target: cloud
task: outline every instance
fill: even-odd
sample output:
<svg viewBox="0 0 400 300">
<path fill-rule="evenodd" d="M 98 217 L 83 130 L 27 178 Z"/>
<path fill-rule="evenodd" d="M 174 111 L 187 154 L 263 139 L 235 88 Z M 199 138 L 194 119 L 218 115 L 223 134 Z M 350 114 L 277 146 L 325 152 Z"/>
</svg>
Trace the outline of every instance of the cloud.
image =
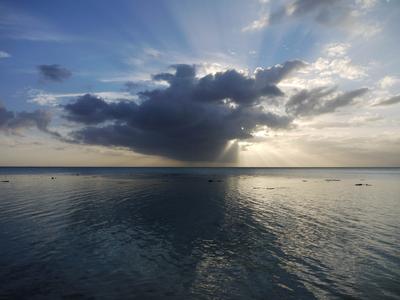
<svg viewBox="0 0 400 300">
<path fill-rule="evenodd" d="M 54 106 L 59 105 L 71 98 L 76 98 L 76 97 L 85 95 L 86 93 L 82 92 L 78 93 L 53 93 L 47 92 L 43 90 L 37 89 L 28 89 L 27 93 L 27 97 L 29 98 L 28 102 L 38 104 L 44 106 Z M 127 91 L 120 91 L 122 92 L 114 91 L 103 91 L 101 92 L 95 92 L 91 94 L 104 98 L 103 99 L 107 102 L 113 102 L 122 99 L 128 100 L 132 101 L 137 100 L 138 96 L 134 95 Z"/>
<path fill-rule="evenodd" d="M 348 17 L 348 7 L 345 3 L 350 1 L 332 0 L 296 0 L 287 6 L 285 10 L 286 16 L 293 17 L 298 17 L 306 15 L 311 15 L 317 22 L 322 24 L 331 25 L 338 22 L 342 22 L 346 18 Z M 280 17 L 285 15 L 275 13 L 271 16 L 276 22 L 280 21 Z"/>
<path fill-rule="evenodd" d="M 310 157 L 319 159 L 317 165 L 321 166 L 370 166 L 400 166 L 400 156 L 398 155 L 400 150 L 400 137 L 396 133 L 386 134 L 382 133 L 376 134 L 370 132 L 366 135 L 354 136 L 342 136 L 339 138 L 334 138 L 324 136 L 319 138 L 312 136 L 304 136 L 297 138 L 294 137 L 290 139 L 289 146 L 296 149 L 299 153 L 307 153 Z M 314 165 L 315 161 L 305 159 L 298 164 L 307 166 Z"/>
<path fill-rule="evenodd" d="M 77 100 L 73 103 L 68 104 L 64 106 L 65 111 L 68 113 L 65 117 L 69 120 L 85 124 L 98 124 L 104 122 L 108 120 L 121 119 L 130 115 L 137 109 L 138 105 L 134 102 L 122 101 L 115 103 L 108 103 L 103 99 L 95 95 L 89 94 L 85 94 L 85 95 L 78 97 Z"/>
<path fill-rule="evenodd" d="M 400 95 L 395 95 L 397 96 L 390 97 L 390 98 L 377 103 L 372 106 L 387 106 L 396 104 L 400 103 Z"/>
<path fill-rule="evenodd" d="M 320 87 L 331 86 L 343 83 L 349 83 L 349 80 L 362 82 L 360 81 L 371 76 L 367 73 L 371 68 L 366 66 L 362 66 L 354 63 L 347 53 L 351 47 L 351 45 L 347 43 L 328 43 L 322 47 L 321 51 L 322 55 L 313 62 L 308 63 L 306 67 L 304 68 L 294 76 L 292 76 L 280 82 L 278 87 L 285 88 L 310 89 Z"/>
<path fill-rule="evenodd" d="M 259 30 L 267 26 L 277 24 L 288 19 L 298 18 L 304 16 L 310 16 L 313 20 L 326 25 L 341 22 L 348 17 L 349 12 L 345 9 L 346 5 L 344 1 L 338 0 L 296 0 L 280 7 L 266 15 L 261 16 L 260 19 L 253 21 L 250 25 L 245 27 L 242 31 L 252 31 Z"/>
<path fill-rule="evenodd" d="M 25 129 L 35 127 L 40 130 L 49 133 L 53 133 L 48 130 L 48 126 L 51 120 L 51 116 L 49 112 L 42 110 L 38 110 L 31 112 L 26 112 L 24 111 L 15 113 L 6 109 L 5 107 L 0 104 L 0 131 L 15 133 L 22 129 Z"/>
<path fill-rule="evenodd" d="M 268 26 L 269 20 L 267 16 L 263 16 L 259 19 L 255 20 L 250 24 L 242 29 L 243 32 L 253 31 L 257 31 Z"/>
<path fill-rule="evenodd" d="M 327 56 L 330 57 L 342 57 L 346 55 L 348 51 L 351 46 L 349 43 L 329 43 L 331 44 L 327 44 L 324 48 L 324 52 L 326 52 Z"/>
<path fill-rule="evenodd" d="M 43 20 L 19 10 L 12 8 L 0 3 L 0 37 L 15 40 L 41 41 L 50 42 L 65 42 L 77 39 L 73 37 L 60 32 L 56 30 L 54 25 L 50 24 Z"/>
<path fill-rule="evenodd" d="M 337 93 L 335 88 L 319 87 L 309 90 L 303 90 L 292 96 L 286 104 L 286 112 L 295 116 L 310 116 L 334 112 L 336 109 L 353 104 L 355 99 L 365 94 L 368 90 L 366 87 L 343 93 Z"/>
<path fill-rule="evenodd" d="M 0 59 L 3 58 L 8 58 L 12 56 L 8 53 L 4 51 L 0 51 Z"/>
<path fill-rule="evenodd" d="M 316 62 L 312 66 L 315 72 L 316 72 L 322 76 L 326 77 L 335 76 L 346 79 L 353 80 L 359 79 L 367 76 L 366 72 L 364 67 L 353 65 L 351 59 L 345 56 L 346 57 L 332 59 L 318 58 Z"/>
<path fill-rule="evenodd" d="M 158 82 L 151 80 L 137 80 L 133 81 L 125 81 L 123 91 L 132 95 L 136 95 L 138 92 L 150 89 L 164 88 L 168 85 L 162 82 Z M 127 98 L 125 97 L 120 97 L 120 99 L 123 98 Z"/>
<path fill-rule="evenodd" d="M 155 74 L 152 80 L 168 82 L 168 86 L 163 89 L 147 90 L 138 94 L 140 98 L 140 102 L 122 101 L 107 103 L 104 99 L 89 94 L 79 97 L 74 102 L 64 106 L 65 118 L 85 125 L 82 129 L 71 133 L 76 142 L 95 145 L 127 147 L 137 152 L 162 156 L 185 161 L 198 161 L 233 160 L 235 151 L 226 151 L 230 141 L 249 139 L 257 128 L 264 126 L 275 129 L 289 128 L 293 118 L 270 111 L 263 106 L 261 99 L 280 96 L 284 94 L 276 85 L 294 71 L 306 65 L 300 61 L 290 61 L 270 68 L 258 68 L 252 76 L 239 72 L 233 69 L 197 78 L 195 66 L 182 64 L 171 66 L 176 72 Z M 236 143 L 230 143 L 234 150 L 238 148 Z M 224 152 L 229 153 L 229 157 L 223 156 Z"/>
<path fill-rule="evenodd" d="M 241 31 L 255 31 L 260 30 L 270 25 L 274 25 L 288 20 L 297 19 L 303 17 L 307 17 L 320 24 L 327 26 L 341 26 L 347 29 L 353 29 L 360 35 L 371 35 L 373 30 L 375 35 L 375 33 L 379 32 L 379 26 L 376 24 L 364 24 L 361 26 L 354 21 L 363 15 L 375 6 L 376 1 L 368 0 L 295 0 L 281 6 L 267 14 L 263 13 L 260 18 L 250 23 L 250 25 L 244 27 Z M 365 32 L 359 27 L 364 27 L 368 26 L 370 32 Z"/>
<path fill-rule="evenodd" d="M 347 55 L 350 45 L 346 43 L 331 43 L 326 45 L 323 49 L 323 53 L 326 53 L 326 57 L 319 57 L 314 63 L 310 64 L 308 72 L 314 72 L 320 77 L 329 77 L 336 76 L 344 79 L 355 80 L 367 77 L 366 68 L 358 65 L 353 64 L 351 58 Z"/>
<path fill-rule="evenodd" d="M 54 64 L 50 65 L 39 65 L 38 68 L 39 72 L 41 76 L 44 80 L 59 82 L 61 82 L 71 77 L 72 73 L 67 69 L 57 64 Z"/>
<path fill-rule="evenodd" d="M 385 77 L 381 79 L 378 83 L 380 88 L 385 89 L 391 88 L 392 87 L 400 83 L 400 79 L 396 77 L 392 76 L 385 76 Z"/>
<path fill-rule="evenodd" d="M 352 128 L 359 127 L 368 126 L 372 123 L 376 123 L 384 120 L 384 118 L 378 115 L 374 115 L 366 114 L 367 115 L 363 115 L 352 118 L 345 121 L 319 121 L 306 125 L 308 127 L 317 129 L 334 128 Z"/>
</svg>

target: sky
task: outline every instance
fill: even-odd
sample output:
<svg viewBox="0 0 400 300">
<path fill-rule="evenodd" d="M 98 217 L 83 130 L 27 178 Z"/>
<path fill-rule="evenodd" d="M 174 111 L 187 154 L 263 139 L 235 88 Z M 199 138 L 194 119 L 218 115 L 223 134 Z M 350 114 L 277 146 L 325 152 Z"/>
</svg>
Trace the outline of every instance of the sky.
<svg viewBox="0 0 400 300">
<path fill-rule="evenodd" d="M 273 0 L 135 1 L 105 1 L 101 0 L 71 1 L 0 1 L 0 166 L 231 166 L 254 167 L 303 167 L 400 166 L 400 0 Z"/>
</svg>

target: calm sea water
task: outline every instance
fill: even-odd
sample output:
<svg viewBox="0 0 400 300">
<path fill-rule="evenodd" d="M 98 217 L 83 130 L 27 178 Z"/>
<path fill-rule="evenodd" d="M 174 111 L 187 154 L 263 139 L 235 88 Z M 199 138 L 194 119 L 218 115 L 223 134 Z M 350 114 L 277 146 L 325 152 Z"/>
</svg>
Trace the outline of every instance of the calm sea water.
<svg viewBox="0 0 400 300">
<path fill-rule="evenodd" d="M 0 181 L 0 193 L 0 299 L 316 299 L 400 299 L 400 169 L 244 169 L 102 168 L 0 168 Z"/>
</svg>

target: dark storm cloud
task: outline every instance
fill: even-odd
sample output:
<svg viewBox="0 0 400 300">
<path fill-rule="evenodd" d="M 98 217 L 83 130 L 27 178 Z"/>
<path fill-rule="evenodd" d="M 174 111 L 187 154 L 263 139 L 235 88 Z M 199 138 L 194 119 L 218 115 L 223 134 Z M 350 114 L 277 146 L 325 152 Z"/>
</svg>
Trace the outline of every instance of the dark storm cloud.
<svg viewBox="0 0 400 300">
<path fill-rule="evenodd" d="M 276 24 L 288 18 L 295 18 L 303 16 L 311 16 L 316 21 L 322 24 L 329 25 L 337 25 L 350 17 L 351 7 L 350 8 L 351 1 L 345 0 L 295 0 L 289 4 L 281 7 L 271 13 L 268 19 L 270 24 Z"/>
<path fill-rule="evenodd" d="M 292 96 L 286 104 L 286 112 L 294 116 L 310 116 L 333 112 L 338 108 L 353 104 L 356 98 L 365 94 L 368 90 L 367 88 L 363 88 L 343 93 L 336 94 L 336 88 L 319 87 L 311 90 L 303 90 Z"/>
<path fill-rule="evenodd" d="M 73 134 L 76 142 L 108 146 L 123 146 L 145 154 L 154 154 L 186 161 L 209 161 L 221 158 L 221 154 L 229 141 L 250 138 L 257 127 L 262 126 L 273 128 L 288 128 L 292 121 L 291 117 L 267 111 L 260 103 L 260 98 L 282 96 L 283 92 L 275 85 L 293 71 L 306 65 L 300 61 L 292 61 L 266 69 L 258 69 L 254 76 L 249 76 L 234 70 L 210 74 L 200 78 L 196 77 L 195 65 L 174 65 L 175 73 L 161 73 L 153 76 L 154 80 L 168 82 L 168 87 L 164 89 L 154 89 L 139 93 L 140 104 L 130 101 L 122 101 L 111 103 L 90 94 L 80 97 L 73 103 L 64 106 L 67 119 L 90 126 L 85 127 Z"/>
<path fill-rule="evenodd" d="M 57 64 L 53 64 L 51 65 L 39 65 L 38 68 L 39 72 L 41 76 L 44 80 L 60 82 L 69 78 L 73 74 L 67 69 Z"/>
<path fill-rule="evenodd" d="M 42 110 L 38 110 L 31 112 L 21 112 L 15 113 L 6 109 L 5 107 L 0 104 L 0 130 L 10 132 L 19 131 L 17 130 L 35 127 L 42 131 L 50 133 L 48 126 L 51 120 L 51 115 L 47 112 Z"/>
<path fill-rule="evenodd" d="M 393 105 L 399 103 L 400 103 L 400 95 L 396 95 L 396 96 L 391 97 L 388 99 L 382 101 L 374 105 L 375 106 L 386 106 Z"/>
<path fill-rule="evenodd" d="M 139 83 L 132 81 L 127 81 L 126 83 L 125 81 L 124 87 L 124 91 L 133 92 L 131 93 L 136 93 L 139 88 L 141 88 L 141 85 Z"/>
<path fill-rule="evenodd" d="M 71 121 L 86 124 L 98 124 L 108 120 L 126 120 L 136 112 L 138 106 L 135 102 L 121 100 L 120 102 L 112 103 L 106 103 L 103 99 L 91 94 L 87 94 L 77 98 L 76 102 L 65 105 L 64 109 L 67 113 L 66 118 Z"/>
<path fill-rule="evenodd" d="M 257 69 L 254 77 L 247 76 L 233 69 L 223 72 L 219 72 L 215 74 L 209 74 L 199 79 L 195 78 L 195 67 L 188 65 L 175 65 L 176 70 L 176 74 L 167 73 L 163 73 L 153 76 L 153 80 L 162 80 L 166 81 L 170 84 L 171 90 L 178 93 L 187 88 L 191 89 L 189 92 L 192 99 L 196 101 L 205 102 L 219 102 L 225 99 L 229 99 L 235 103 L 241 105 L 253 105 L 257 103 L 260 97 L 265 96 L 275 97 L 283 95 L 282 91 L 275 85 L 286 77 L 292 72 L 307 65 L 304 62 L 297 60 L 286 62 L 282 65 L 277 65 L 273 67 L 264 69 L 261 68 Z M 142 93 L 142 95 L 154 95 L 153 91 Z"/>
</svg>

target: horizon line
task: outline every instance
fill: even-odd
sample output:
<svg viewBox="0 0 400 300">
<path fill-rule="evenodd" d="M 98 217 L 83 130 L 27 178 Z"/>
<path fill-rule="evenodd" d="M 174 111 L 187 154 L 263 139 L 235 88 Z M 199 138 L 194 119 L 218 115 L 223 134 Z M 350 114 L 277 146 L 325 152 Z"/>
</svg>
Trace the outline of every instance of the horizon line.
<svg viewBox="0 0 400 300">
<path fill-rule="evenodd" d="M 400 168 L 400 166 L 269 166 L 271 167 L 265 166 L 0 166 L 0 168 L 155 168 L 173 168 L 177 169 L 192 168 L 236 168 L 241 169 L 239 168 L 246 169 L 256 168 L 263 169 L 287 169 L 289 168 L 294 169 L 296 168 L 301 169 L 310 168 L 308 169 L 329 168 L 365 168 L 363 169 L 372 168 Z"/>
</svg>

